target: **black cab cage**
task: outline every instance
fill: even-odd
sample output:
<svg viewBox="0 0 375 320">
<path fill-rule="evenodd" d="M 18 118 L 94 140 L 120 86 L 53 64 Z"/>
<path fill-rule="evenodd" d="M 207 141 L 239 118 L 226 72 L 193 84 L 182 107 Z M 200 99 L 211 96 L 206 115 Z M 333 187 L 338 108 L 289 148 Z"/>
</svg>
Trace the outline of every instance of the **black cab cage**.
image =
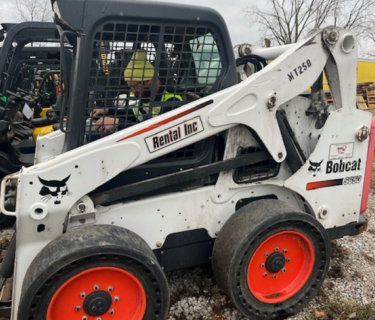
<svg viewBox="0 0 375 320">
<path fill-rule="evenodd" d="M 7 35 L 3 43 L 0 58 L 0 95 L 6 95 L 6 90 L 11 90 L 15 80 L 14 79 L 17 75 L 20 68 L 20 62 L 22 59 L 35 61 L 33 58 L 27 59 L 28 50 L 24 47 L 30 43 L 39 42 L 53 42 L 57 43 L 59 40 L 59 35 L 54 23 L 40 22 L 25 22 L 23 23 L 16 24 L 6 31 Z M 52 64 L 58 69 L 56 61 Z M 40 63 L 37 63 L 40 69 Z M 31 61 L 23 61 L 26 63 Z"/>
<path fill-rule="evenodd" d="M 58 27 L 62 30 L 69 30 L 68 38 L 73 46 L 73 62 L 70 82 L 69 97 L 64 97 L 67 102 L 67 114 L 65 150 L 69 150 L 102 137 L 113 132 L 146 120 L 237 83 L 236 67 L 228 32 L 222 17 L 212 9 L 164 3 L 129 1 L 123 2 L 117 1 L 77 0 L 54 0 L 53 5 Z"/>
<path fill-rule="evenodd" d="M 24 47 L 15 66 L 14 70 L 10 76 L 8 89 L 15 92 L 19 90 L 19 89 L 35 93 L 36 95 L 39 91 L 41 83 L 47 74 L 58 74 L 60 69 L 60 48 L 56 46 L 54 47 Z"/>
</svg>

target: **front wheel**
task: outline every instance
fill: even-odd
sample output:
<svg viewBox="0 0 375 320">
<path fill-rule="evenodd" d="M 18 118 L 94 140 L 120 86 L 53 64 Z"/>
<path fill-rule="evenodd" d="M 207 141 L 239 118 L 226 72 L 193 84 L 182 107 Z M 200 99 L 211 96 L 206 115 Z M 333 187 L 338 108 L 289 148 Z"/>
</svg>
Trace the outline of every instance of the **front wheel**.
<svg viewBox="0 0 375 320">
<path fill-rule="evenodd" d="M 74 229 L 54 240 L 41 251 L 31 264 L 25 278 L 17 319 L 64 320 L 97 320 L 122 319 L 126 320 L 165 319 L 169 308 L 169 290 L 166 278 L 151 249 L 140 237 L 128 230 L 112 226 L 90 226 Z"/>
<path fill-rule="evenodd" d="M 282 319 L 296 313 L 306 305 L 316 293 L 321 285 L 328 270 L 330 255 L 330 244 L 328 236 L 325 230 L 317 220 L 305 213 L 299 212 L 278 200 L 261 200 L 243 207 L 230 218 L 224 226 L 215 242 L 212 260 L 214 274 L 220 286 L 224 289 L 235 305 L 242 313 L 252 319 Z"/>
</svg>

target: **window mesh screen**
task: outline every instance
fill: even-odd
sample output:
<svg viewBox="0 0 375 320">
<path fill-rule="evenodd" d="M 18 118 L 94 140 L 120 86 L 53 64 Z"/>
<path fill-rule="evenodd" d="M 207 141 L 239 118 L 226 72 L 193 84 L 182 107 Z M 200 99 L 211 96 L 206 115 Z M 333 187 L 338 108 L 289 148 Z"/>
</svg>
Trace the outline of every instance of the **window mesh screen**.
<svg viewBox="0 0 375 320">
<path fill-rule="evenodd" d="M 140 122 L 145 121 L 179 107 L 188 102 L 201 98 L 215 91 L 215 86 L 222 72 L 222 63 L 220 57 L 220 53 L 213 31 L 204 27 L 196 27 L 168 25 L 123 23 L 102 24 L 95 34 L 92 44 L 92 49 L 87 110 L 86 132 L 85 136 L 87 143 Z"/>
<path fill-rule="evenodd" d="M 249 165 L 242 167 L 236 169 L 233 175 L 233 180 L 237 183 L 246 183 L 258 181 L 266 179 L 277 176 L 279 171 L 280 165 L 271 158 L 251 165 Z M 261 147 L 248 147 L 243 149 L 239 152 L 239 156 L 254 153 L 261 151 Z"/>
</svg>

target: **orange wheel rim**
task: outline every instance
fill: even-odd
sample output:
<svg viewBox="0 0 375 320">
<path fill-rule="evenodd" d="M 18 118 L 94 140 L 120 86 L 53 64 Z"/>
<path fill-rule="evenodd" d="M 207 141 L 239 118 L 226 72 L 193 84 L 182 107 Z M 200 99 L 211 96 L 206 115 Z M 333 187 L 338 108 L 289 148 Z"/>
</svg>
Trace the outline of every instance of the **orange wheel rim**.
<svg viewBox="0 0 375 320">
<path fill-rule="evenodd" d="M 250 291 L 259 301 L 266 303 L 276 303 L 284 301 L 298 292 L 306 282 L 310 275 L 314 264 L 314 255 L 313 248 L 310 241 L 306 236 L 299 232 L 293 231 L 282 231 L 271 236 L 263 241 L 256 250 L 249 262 L 247 270 L 247 284 Z"/>
<path fill-rule="evenodd" d="M 68 320 L 80 319 L 95 320 L 99 318 L 102 320 L 117 319 L 132 320 L 142 320 L 146 309 L 146 297 L 144 289 L 139 280 L 130 273 L 122 269 L 114 267 L 96 267 L 81 272 L 72 277 L 62 284 L 54 294 L 48 306 L 46 320 Z"/>
</svg>

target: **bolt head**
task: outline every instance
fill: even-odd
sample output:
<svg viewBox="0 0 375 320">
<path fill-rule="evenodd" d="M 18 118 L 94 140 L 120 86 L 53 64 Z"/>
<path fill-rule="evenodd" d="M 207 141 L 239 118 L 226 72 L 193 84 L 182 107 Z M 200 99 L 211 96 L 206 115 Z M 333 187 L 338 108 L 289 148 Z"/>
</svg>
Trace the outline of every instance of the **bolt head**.
<svg viewBox="0 0 375 320">
<path fill-rule="evenodd" d="M 268 109 L 273 109 L 271 108 L 275 107 L 277 99 L 276 100 L 276 96 L 277 95 L 273 94 L 268 98 L 268 100 L 266 104 Z"/>
<path fill-rule="evenodd" d="M 357 135 L 357 139 L 361 142 L 365 140 L 369 137 L 370 131 L 368 127 L 364 126 L 363 126 L 358 130 Z"/>
<path fill-rule="evenodd" d="M 320 208 L 319 211 L 319 218 L 322 219 L 328 218 L 327 217 L 329 213 L 328 208 L 324 206 Z"/>
<path fill-rule="evenodd" d="M 332 45 L 336 43 L 338 41 L 339 35 L 338 31 L 337 29 L 328 27 L 324 32 L 325 41 Z"/>
<path fill-rule="evenodd" d="M 337 32 L 336 31 L 332 31 L 331 33 L 330 31 L 329 38 L 331 41 L 335 41 L 337 37 Z"/>
</svg>

